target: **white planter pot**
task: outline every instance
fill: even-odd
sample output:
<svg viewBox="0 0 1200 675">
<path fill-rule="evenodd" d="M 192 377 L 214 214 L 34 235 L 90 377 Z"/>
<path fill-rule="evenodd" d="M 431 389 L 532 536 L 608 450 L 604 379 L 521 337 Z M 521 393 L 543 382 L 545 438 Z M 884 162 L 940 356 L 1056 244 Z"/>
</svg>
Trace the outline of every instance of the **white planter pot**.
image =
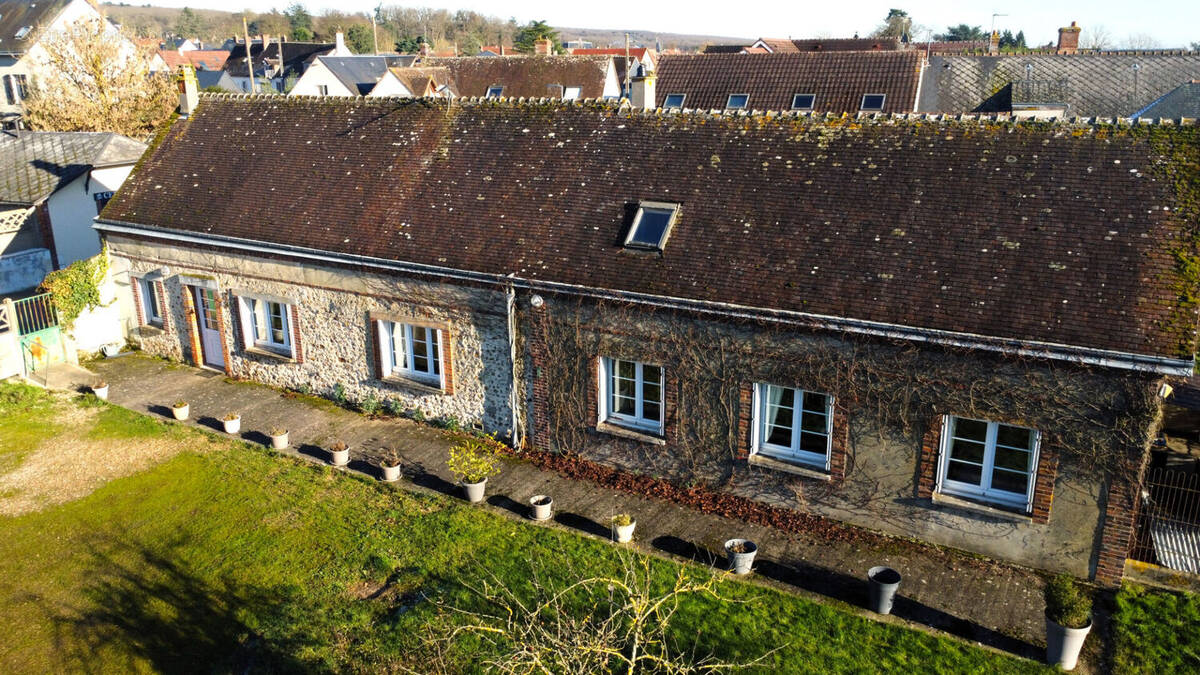
<svg viewBox="0 0 1200 675">
<path fill-rule="evenodd" d="M 92 388 L 94 395 L 101 400 L 107 400 L 108 396 L 109 387 L 110 386 L 106 385 L 102 387 L 96 387 Z"/>
<path fill-rule="evenodd" d="M 462 483 L 467 500 L 472 503 L 477 503 L 483 501 L 485 493 L 486 483 L 486 479 L 477 483 Z"/>
<path fill-rule="evenodd" d="M 349 463 L 350 453 L 348 448 L 343 450 L 329 450 L 331 458 L 330 459 L 332 465 L 340 467 L 345 466 Z"/>
<path fill-rule="evenodd" d="M 184 421 L 188 419 L 189 413 L 189 405 L 185 405 L 181 407 L 172 407 L 172 412 L 176 420 Z"/>
<path fill-rule="evenodd" d="M 614 525 L 614 529 L 616 534 L 616 541 L 619 543 L 627 543 L 631 542 L 636 526 L 636 520 L 627 525 Z"/>
<path fill-rule="evenodd" d="M 553 499 L 546 495 L 536 495 L 530 499 L 530 504 L 532 508 L 531 515 L 532 520 L 543 521 L 551 519 Z"/>
<path fill-rule="evenodd" d="M 744 539 L 732 539 L 726 541 L 724 545 L 729 559 L 730 568 L 734 574 L 740 575 L 749 574 L 752 569 L 752 564 L 757 551 L 757 546 L 751 541 Z M 733 551 L 733 547 L 740 545 L 744 548 L 744 552 L 738 553 Z"/>
<path fill-rule="evenodd" d="M 1058 624 L 1047 617 L 1046 622 L 1047 654 L 1046 658 L 1048 665 L 1056 665 L 1067 671 L 1073 670 L 1077 665 L 1079 655 L 1085 640 L 1093 625 L 1090 621 L 1086 627 L 1080 628 L 1068 628 Z"/>
<path fill-rule="evenodd" d="M 284 432 L 283 434 L 270 436 L 271 443 L 271 447 L 278 450 L 287 448 L 289 444 L 288 432 Z"/>
<path fill-rule="evenodd" d="M 399 480 L 400 474 L 400 465 L 392 466 L 382 465 L 381 463 L 382 480 L 386 482 L 393 482 Z"/>
<path fill-rule="evenodd" d="M 237 434 L 240 430 L 241 421 L 240 416 L 238 418 L 231 420 L 223 420 L 224 431 L 228 434 Z"/>
</svg>

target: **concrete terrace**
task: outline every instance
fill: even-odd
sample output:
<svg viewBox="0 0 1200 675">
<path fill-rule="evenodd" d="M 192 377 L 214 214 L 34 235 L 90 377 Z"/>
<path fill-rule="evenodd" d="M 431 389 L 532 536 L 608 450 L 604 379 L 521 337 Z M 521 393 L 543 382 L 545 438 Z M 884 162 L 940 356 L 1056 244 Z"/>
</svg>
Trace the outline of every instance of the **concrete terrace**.
<svg viewBox="0 0 1200 675">
<path fill-rule="evenodd" d="M 1040 661 L 1044 654 L 1043 579 L 1034 571 L 903 540 L 871 535 L 848 542 L 775 530 L 573 480 L 520 461 L 508 461 L 500 475 L 489 480 L 487 506 L 523 519 L 530 496 L 546 493 L 554 498 L 554 524 L 605 539 L 611 535 L 607 523 L 612 514 L 629 511 L 638 521 L 634 544 L 644 552 L 690 559 L 703 564 L 724 565 L 722 542 L 730 537 L 746 537 L 760 543 L 753 579 L 805 595 L 862 607 L 867 595 L 866 572 L 871 566 L 885 564 L 897 569 L 904 577 L 892 620 L 945 633 Z M 431 490 L 459 498 L 461 492 L 444 465 L 451 442 L 442 430 L 404 419 L 367 417 L 322 400 L 285 393 L 256 384 L 229 381 L 222 374 L 135 355 L 88 364 L 110 387 L 109 401 L 139 412 L 171 419 L 170 404 L 182 398 L 191 404 L 191 418 L 185 423 L 220 433 L 222 416 L 232 410 L 242 413 L 242 439 L 269 445 L 266 430 L 277 425 L 288 427 L 292 446 L 285 453 L 320 463 L 329 460 L 324 447 L 341 438 L 352 447 L 349 469 L 375 478 L 382 448 L 394 448 L 402 455 L 404 476 L 397 488 Z M 1102 639 L 1092 639 L 1080 672 L 1096 670 Z M 1107 633 L 1107 615 L 1097 604 L 1097 637 Z M 76 377 L 73 386 L 87 386 L 86 377 Z"/>
</svg>

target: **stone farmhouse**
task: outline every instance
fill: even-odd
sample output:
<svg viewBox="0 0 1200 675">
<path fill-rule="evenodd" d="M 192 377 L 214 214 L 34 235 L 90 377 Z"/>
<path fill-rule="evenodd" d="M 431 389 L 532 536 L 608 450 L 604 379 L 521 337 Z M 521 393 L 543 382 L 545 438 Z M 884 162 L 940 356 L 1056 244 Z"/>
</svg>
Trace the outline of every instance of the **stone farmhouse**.
<svg viewBox="0 0 1200 675">
<path fill-rule="evenodd" d="M 1200 147 L 1197 127 L 894 116 L 835 118 L 790 114 L 652 112 L 601 101 L 559 101 L 272 98 L 202 95 L 198 107 L 163 134 L 97 220 L 143 350 L 255 381 L 328 395 L 339 383 L 351 400 L 373 400 L 478 426 L 539 450 L 565 452 L 870 528 L 1111 583 L 1121 578 L 1137 507 L 1136 494 L 1162 407 L 1161 384 L 1192 372 L 1196 331 L 1197 196 L 1178 175 Z M 277 175 L 286 166 L 289 200 L 238 198 L 247 176 Z"/>
</svg>

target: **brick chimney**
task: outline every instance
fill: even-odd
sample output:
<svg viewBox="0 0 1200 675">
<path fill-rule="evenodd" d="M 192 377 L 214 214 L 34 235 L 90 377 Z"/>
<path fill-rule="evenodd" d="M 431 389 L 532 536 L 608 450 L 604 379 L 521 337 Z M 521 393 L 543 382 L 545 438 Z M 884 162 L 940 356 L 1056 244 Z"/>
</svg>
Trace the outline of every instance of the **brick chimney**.
<svg viewBox="0 0 1200 675">
<path fill-rule="evenodd" d="M 998 31 L 993 30 L 989 39 L 989 54 L 995 55 L 999 53 L 1000 37 Z"/>
<path fill-rule="evenodd" d="M 1081 30 L 1073 20 L 1070 26 L 1060 28 L 1057 48 L 1057 52 L 1061 54 L 1073 54 L 1078 51 L 1080 34 Z"/>
<path fill-rule="evenodd" d="M 194 67 L 190 65 L 182 65 L 179 69 L 177 80 L 179 93 L 179 115 L 186 117 L 190 115 L 198 103 L 198 85 Z"/>
<path fill-rule="evenodd" d="M 553 53 L 553 41 L 547 38 L 539 38 L 534 41 L 534 53 L 537 55 L 549 55 Z"/>
<path fill-rule="evenodd" d="M 630 102 L 633 108 L 651 110 L 656 109 L 655 74 L 647 70 L 644 65 L 639 65 L 630 82 Z"/>
</svg>

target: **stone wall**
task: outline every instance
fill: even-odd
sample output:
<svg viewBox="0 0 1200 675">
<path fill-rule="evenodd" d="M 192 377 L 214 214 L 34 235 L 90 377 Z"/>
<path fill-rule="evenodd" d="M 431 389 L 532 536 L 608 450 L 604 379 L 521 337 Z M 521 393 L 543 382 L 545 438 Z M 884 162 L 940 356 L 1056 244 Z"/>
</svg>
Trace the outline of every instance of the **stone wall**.
<svg viewBox="0 0 1200 675">
<path fill-rule="evenodd" d="M 111 235 L 107 237 L 119 276 L 118 285 L 130 289 L 126 301 L 133 325 L 145 324 L 134 299 L 133 278 L 151 278 L 162 284 L 167 310 L 164 327 L 142 327 L 130 336 L 145 352 L 194 364 L 199 361 L 191 329 L 196 317 L 188 312 L 193 302 L 185 297 L 185 283 L 212 284 L 219 292 L 228 375 L 273 385 L 329 397 L 340 383 L 349 402 L 360 402 L 373 394 L 378 401 L 395 401 L 404 409 L 419 409 L 428 417 L 455 418 L 464 425 L 476 424 L 507 437 L 513 424 L 509 404 L 512 372 L 503 292 L 460 287 L 362 271 L 234 254 L 223 254 L 180 245 L 167 245 Z M 446 325 L 451 337 L 453 393 L 379 378 L 375 365 L 377 345 L 371 327 L 374 314 Z M 296 300 L 294 337 L 302 353 L 290 360 L 244 350 L 234 290 Z"/>
</svg>

